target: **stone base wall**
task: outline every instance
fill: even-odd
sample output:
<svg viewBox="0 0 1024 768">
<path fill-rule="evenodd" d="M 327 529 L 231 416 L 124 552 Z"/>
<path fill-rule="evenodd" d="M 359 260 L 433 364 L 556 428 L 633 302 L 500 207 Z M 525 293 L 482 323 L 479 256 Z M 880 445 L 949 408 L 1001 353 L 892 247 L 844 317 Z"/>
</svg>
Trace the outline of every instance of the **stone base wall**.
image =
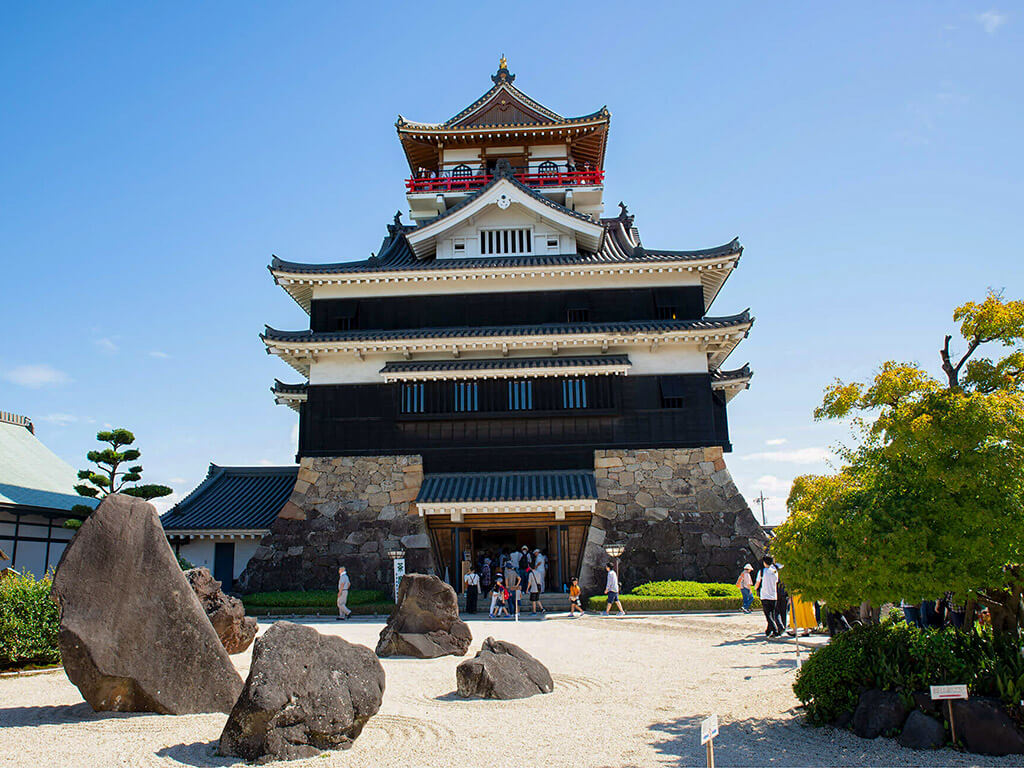
<svg viewBox="0 0 1024 768">
<path fill-rule="evenodd" d="M 585 547 L 581 576 L 581 589 L 591 594 L 603 592 L 605 580 L 606 545 L 615 544 L 626 547 L 620 561 L 620 576 L 623 592 L 651 580 L 684 580 L 735 582 L 745 562 L 755 565 L 767 548 L 768 539 L 728 473 L 720 446 L 694 449 L 595 450 L 595 472 L 599 498 Z"/>
<path fill-rule="evenodd" d="M 337 589 L 338 567 L 345 564 L 355 589 L 382 589 L 390 594 L 393 588 L 392 563 L 386 552 L 403 544 L 406 549 L 406 565 L 409 572 L 431 572 L 434 565 L 424 521 L 416 513 L 414 502 L 423 479 L 422 458 L 417 455 L 360 457 L 302 458 L 294 491 L 239 578 L 242 592 L 306 589 Z"/>
</svg>

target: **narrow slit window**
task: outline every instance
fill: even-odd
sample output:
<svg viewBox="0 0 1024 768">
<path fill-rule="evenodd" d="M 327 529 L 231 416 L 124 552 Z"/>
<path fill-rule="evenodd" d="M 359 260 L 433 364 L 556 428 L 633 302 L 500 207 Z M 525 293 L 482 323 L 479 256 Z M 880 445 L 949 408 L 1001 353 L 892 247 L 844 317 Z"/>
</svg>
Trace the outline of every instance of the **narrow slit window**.
<svg viewBox="0 0 1024 768">
<path fill-rule="evenodd" d="M 669 409 L 677 409 L 684 408 L 686 400 L 683 379 L 677 376 L 669 376 L 660 378 L 662 408 Z"/>
<path fill-rule="evenodd" d="M 455 382 L 455 411 L 460 412 L 475 411 L 479 410 L 478 382 Z"/>
<path fill-rule="evenodd" d="M 567 311 L 567 322 L 572 323 L 579 323 L 588 322 L 590 318 L 588 308 L 569 308 Z"/>
<path fill-rule="evenodd" d="M 425 385 L 422 383 L 406 383 L 402 385 L 401 396 L 401 409 L 402 413 L 412 414 L 424 412 L 424 395 Z"/>
<path fill-rule="evenodd" d="M 488 230 L 481 230 L 480 235 L 481 255 L 506 255 L 532 253 L 532 235 L 530 229 L 524 228 L 522 229 Z"/>
<path fill-rule="evenodd" d="M 579 409 L 588 407 L 587 400 L 587 388 L 585 379 L 567 379 L 562 382 L 562 390 L 563 408 L 568 409 Z"/>
<path fill-rule="evenodd" d="M 515 380 L 508 382 L 508 390 L 509 410 L 529 410 L 533 408 L 533 382 L 530 380 Z"/>
</svg>

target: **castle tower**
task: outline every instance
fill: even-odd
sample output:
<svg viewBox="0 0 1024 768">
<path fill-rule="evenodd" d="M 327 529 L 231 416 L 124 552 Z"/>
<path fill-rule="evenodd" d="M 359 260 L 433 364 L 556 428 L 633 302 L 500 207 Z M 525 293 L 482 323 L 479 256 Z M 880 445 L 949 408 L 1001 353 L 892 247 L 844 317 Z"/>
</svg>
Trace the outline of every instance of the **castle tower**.
<svg viewBox="0 0 1024 768">
<path fill-rule="evenodd" d="M 411 172 L 405 183 L 411 224 L 395 215 L 377 255 L 366 260 L 314 265 L 273 259 L 272 277 L 311 317 L 308 331 L 265 330 L 264 345 L 306 379 L 273 387 L 276 400 L 299 411 L 299 473 L 294 492 L 241 578 L 246 590 L 331 587 L 343 562 L 363 585 L 387 585 L 391 576 L 386 551 L 404 545 L 411 570 L 432 571 L 459 585 L 465 559 L 526 546 L 547 552 L 549 589 L 557 590 L 575 574 L 587 588 L 601 575 L 606 544 L 621 544 L 623 583 L 666 578 L 729 580 L 764 549 L 764 535 L 725 467 L 722 451 L 730 451 L 726 404 L 751 381 L 749 367 L 726 371 L 722 365 L 754 324 L 748 311 L 711 317 L 708 310 L 743 253 L 738 240 L 705 250 L 677 251 L 644 246 L 625 204 L 615 216 L 603 218 L 604 157 L 611 115 L 606 107 L 582 117 L 563 117 L 523 94 L 503 60 L 487 93 L 444 123 L 418 123 L 399 117 L 395 126 Z"/>
</svg>

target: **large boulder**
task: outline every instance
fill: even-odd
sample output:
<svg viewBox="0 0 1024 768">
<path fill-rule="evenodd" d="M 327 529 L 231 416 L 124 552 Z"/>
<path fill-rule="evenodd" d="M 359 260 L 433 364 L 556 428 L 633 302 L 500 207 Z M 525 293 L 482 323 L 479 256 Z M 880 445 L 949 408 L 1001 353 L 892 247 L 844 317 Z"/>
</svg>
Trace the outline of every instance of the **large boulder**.
<svg viewBox="0 0 1024 768">
<path fill-rule="evenodd" d="M 945 730 L 942 723 L 917 708 L 908 716 L 898 740 L 901 746 L 917 750 L 934 749 L 941 747 L 945 742 Z"/>
<path fill-rule="evenodd" d="M 534 657 L 516 645 L 489 637 L 485 640 L 481 649 L 474 658 L 463 662 L 456 668 L 457 689 L 460 696 L 499 699 L 516 699 L 528 697 L 540 693 L 549 693 L 553 691 L 553 680 L 547 668 Z"/>
<path fill-rule="evenodd" d="M 900 731 L 910 711 L 897 692 L 870 689 L 863 692 L 860 697 L 851 722 L 852 731 L 860 737 L 872 739 L 884 734 L 888 734 Z"/>
<path fill-rule="evenodd" d="M 971 752 L 990 755 L 1024 754 L 1024 738 L 998 699 L 980 698 L 954 701 L 951 706 L 957 739 Z"/>
<path fill-rule="evenodd" d="M 419 574 L 408 574 L 403 577 L 399 589 L 395 608 L 380 635 L 376 650 L 378 656 L 402 655 L 423 658 L 433 658 L 445 655 L 465 656 L 472 639 L 469 627 L 459 617 L 457 596 L 453 588 L 435 576 Z"/>
<path fill-rule="evenodd" d="M 208 569 L 202 567 L 191 569 L 185 572 L 185 576 L 200 602 L 228 654 L 236 654 L 244 651 L 252 644 L 258 629 L 257 619 L 246 616 L 244 606 L 241 600 L 227 595 L 221 590 L 221 583 L 213 578 Z"/>
<path fill-rule="evenodd" d="M 171 714 L 230 711 L 243 683 L 170 548 L 154 507 L 141 499 L 117 494 L 108 496 L 86 520 L 64 552 L 54 578 L 51 595 L 61 608 L 59 646 L 65 671 L 94 710 L 143 711 Z"/>
<path fill-rule="evenodd" d="M 249 674 L 243 690 L 231 712 L 220 739 L 220 754 L 255 760 L 297 759 L 316 756 L 324 750 L 349 748 L 371 716 L 379 710 L 385 686 L 385 673 L 378 659 L 369 648 L 352 644 L 338 636 L 320 634 L 311 627 L 278 621 L 256 641 Z"/>
</svg>

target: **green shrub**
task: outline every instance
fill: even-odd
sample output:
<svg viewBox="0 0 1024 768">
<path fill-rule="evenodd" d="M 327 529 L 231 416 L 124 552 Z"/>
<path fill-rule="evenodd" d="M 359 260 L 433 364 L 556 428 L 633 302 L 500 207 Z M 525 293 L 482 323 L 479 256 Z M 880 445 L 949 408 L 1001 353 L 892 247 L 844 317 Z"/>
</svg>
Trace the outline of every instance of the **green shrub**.
<svg viewBox="0 0 1024 768">
<path fill-rule="evenodd" d="M 995 696 L 1012 706 L 1018 705 L 1024 688 L 1024 662 L 1019 641 L 1003 635 L 994 636 L 989 628 L 979 627 L 971 631 L 943 630 L 922 630 L 904 623 L 886 621 L 878 625 L 860 626 L 834 637 L 829 644 L 813 652 L 799 671 L 793 687 L 796 695 L 804 704 L 813 723 L 826 723 L 855 708 L 861 688 L 874 688 L 904 692 L 927 691 L 930 685 L 967 684 L 971 695 Z"/>
<path fill-rule="evenodd" d="M 626 594 L 619 597 L 620 601 L 627 612 L 632 611 L 714 611 L 735 610 L 740 608 L 743 600 L 739 597 L 716 597 L 706 596 L 691 597 L 653 596 Z M 595 595 L 588 600 L 588 609 L 604 611 L 606 604 L 606 595 Z M 760 609 L 760 602 L 755 598 L 753 608 Z"/>
<path fill-rule="evenodd" d="M 0 579 L 0 669 L 34 665 L 48 665 L 60 663 L 60 656 L 57 643 L 59 629 L 59 608 L 50 598 L 51 581 L 49 577 L 37 580 L 31 574 L 23 575 L 11 572 L 7 577 Z"/>
<path fill-rule="evenodd" d="M 246 607 L 257 606 L 267 608 L 296 608 L 303 607 L 336 610 L 337 590 L 309 590 L 307 591 L 281 591 L 254 593 L 241 597 Z M 352 607 L 363 605 L 385 603 L 394 604 L 388 594 L 379 590 L 351 590 L 348 595 L 347 606 Z"/>
<path fill-rule="evenodd" d="M 653 597 L 689 597 L 693 598 L 708 597 L 731 597 L 740 598 L 741 594 L 739 589 L 735 585 L 719 583 L 705 583 L 690 581 L 656 581 L 640 585 L 631 590 L 628 594 Z"/>
</svg>

